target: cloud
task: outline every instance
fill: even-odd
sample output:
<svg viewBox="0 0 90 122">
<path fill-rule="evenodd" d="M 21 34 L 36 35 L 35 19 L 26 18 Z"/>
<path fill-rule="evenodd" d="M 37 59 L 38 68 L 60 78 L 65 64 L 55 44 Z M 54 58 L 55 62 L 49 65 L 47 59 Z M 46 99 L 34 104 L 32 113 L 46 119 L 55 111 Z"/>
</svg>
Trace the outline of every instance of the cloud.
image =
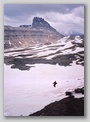
<svg viewBox="0 0 90 122">
<path fill-rule="evenodd" d="M 67 34 L 71 33 L 70 34 L 74 32 L 80 33 L 84 33 L 84 9 L 83 7 L 79 7 L 74 9 L 69 13 L 65 13 L 53 12 L 37 13 L 30 18 L 33 18 L 35 16 L 41 17 L 46 19 L 45 20 L 49 22 L 51 25 L 52 26 L 57 29 L 60 33 Z"/>
<path fill-rule="evenodd" d="M 64 6 L 66 5 L 62 6 L 65 8 L 61 8 L 59 9 L 60 6 L 57 6 L 58 10 L 56 9 L 55 11 L 56 5 L 52 7 L 46 5 L 41 7 L 45 7 L 40 9 L 39 10 L 40 4 L 39 6 L 35 8 L 35 5 L 33 9 L 31 7 L 31 12 L 30 9 L 25 14 L 25 7 L 24 10 L 21 15 L 17 14 L 17 16 L 11 16 L 10 14 L 8 17 L 6 13 L 4 20 L 5 24 L 9 24 L 13 26 L 19 26 L 21 24 L 32 24 L 33 17 L 35 17 L 35 16 L 44 18 L 46 21 L 50 23 L 50 25 L 54 27 L 58 31 L 63 34 L 70 34 L 74 32 L 80 33 L 84 33 L 84 6 L 81 5 L 72 7 L 73 6 L 68 5 L 70 6 Z M 50 7 L 52 8 L 49 8 L 50 9 L 48 12 L 48 9 L 48 7 Z M 28 5 L 27 9 L 29 7 Z M 22 10 L 21 8 L 20 12 Z M 47 7 L 47 10 L 46 8 L 46 7 Z M 41 11 L 42 10 L 44 11 Z"/>
<path fill-rule="evenodd" d="M 18 16 L 19 16 L 27 14 L 34 14 L 34 12 L 42 12 L 40 11 L 45 12 L 50 12 L 55 11 L 53 12 L 67 13 L 73 9 L 77 7 L 82 6 L 81 4 L 5 4 L 4 7 L 4 13 L 6 17 L 8 14 L 9 17 Z"/>
<path fill-rule="evenodd" d="M 84 7 L 81 6 L 72 10 L 72 13 L 74 13 L 76 17 L 77 16 L 83 18 L 84 18 Z"/>
<path fill-rule="evenodd" d="M 12 17 L 4 16 L 4 25 L 10 25 L 16 27 L 20 26 L 18 25 L 27 24 L 31 24 L 32 23 L 32 19 L 28 18 L 31 16 L 25 15 L 21 15 L 23 16 Z"/>
</svg>

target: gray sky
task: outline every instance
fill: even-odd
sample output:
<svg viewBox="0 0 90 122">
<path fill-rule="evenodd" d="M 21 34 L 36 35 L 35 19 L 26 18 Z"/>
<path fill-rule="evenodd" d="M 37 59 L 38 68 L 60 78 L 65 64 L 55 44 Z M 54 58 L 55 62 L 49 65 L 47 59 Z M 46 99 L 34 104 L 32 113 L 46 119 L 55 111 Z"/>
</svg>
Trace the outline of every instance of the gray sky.
<svg viewBox="0 0 90 122">
<path fill-rule="evenodd" d="M 52 26 L 58 31 L 63 34 L 71 34 L 72 32 L 83 33 L 84 33 L 84 5 L 80 4 L 5 4 L 4 7 L 4 25 L 18 26 L 22 24 L 27 24 L 25 25 L 30 24 L 28 25 L 32 24 L 33 17 L 41 17 L 43 18 Z"/>
</svg>

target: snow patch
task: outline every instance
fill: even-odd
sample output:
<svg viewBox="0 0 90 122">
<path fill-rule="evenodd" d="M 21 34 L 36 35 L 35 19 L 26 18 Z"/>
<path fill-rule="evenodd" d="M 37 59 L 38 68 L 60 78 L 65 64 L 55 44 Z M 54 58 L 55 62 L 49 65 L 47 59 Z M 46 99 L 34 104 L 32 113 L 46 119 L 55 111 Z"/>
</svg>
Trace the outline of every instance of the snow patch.
<svg viewBox="0 0 90 122">
<path fill-rule="evenodd" d="M 4 65 L 4 76 L 5 74 L 4 81 L 4 107 L 6 117 L 8 112 L 10 115 L 14 116 L 18 116 L 22 115 L 27 116 L 31 113 L 30 112 L 32 113 L 41 109 L 45 106 L 53 101 L 59 100 L 65 97 L 65 91 L 68 90 L 73 90 L 76 88 L 85 86 L 84 85 L 84 69 L 82 66 L 76 65 L 74 62 L 72 66 L 68 66 L 66 67 L 57 65 L 41 64 L 36 64 L 31 66 L 35 66 L 28 71 L 21 71 L 17 69 L 11 69 L 10 66 L 8 66 Z M 57 85 L 54 89 L 53 84 L 53 82 L 56 80 L 58 84 Z M 78 80 L 79 79 L 81 80 Z"/>
</svg>

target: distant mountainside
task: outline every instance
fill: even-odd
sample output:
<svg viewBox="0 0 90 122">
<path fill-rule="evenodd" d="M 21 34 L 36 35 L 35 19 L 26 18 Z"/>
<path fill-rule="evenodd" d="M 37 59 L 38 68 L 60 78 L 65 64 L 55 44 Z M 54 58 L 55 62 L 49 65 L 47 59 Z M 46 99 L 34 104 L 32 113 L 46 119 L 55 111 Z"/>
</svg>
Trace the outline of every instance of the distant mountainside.
<svg viewBox="0 0 90 122">
<path fill-rule="evenodd" d="M 4 27 L 4 47 L 5 49 L 10 48 L 25 47 L 31 46 L 35 44 L 46 44 L 55 43 L 64 36 L 58 32 L 52 27 L 51 27 L 49 23 L 44 20 L 43 18 L 35 17 L 33 19 L 32 25 L 20 25 L 19 27 L 5 26 Z"/>
<path fill-rule="evenodd" d="M 16 68 L 20 70 L 29 70 L 29 69 L 33 67 L 31 66 L 38 63 L 39 64 L 50 64 L 54 65 L 57 64 L 61 66 L 71 66 L 73 62 L 74 64 L 75 62 L 75 64 L 84 66 L 84 39 L 79 36 L 71 37 L 72 36 L 67 36 L 62 38 L 56 43 L 54 43 L 46 45 L 34 45 L 27 48 L 20 48 L 12 49 L 14 50 L 8 49 L 4 50 L 4 63 L 11 66 L 12 69 Z"/>
</svg>

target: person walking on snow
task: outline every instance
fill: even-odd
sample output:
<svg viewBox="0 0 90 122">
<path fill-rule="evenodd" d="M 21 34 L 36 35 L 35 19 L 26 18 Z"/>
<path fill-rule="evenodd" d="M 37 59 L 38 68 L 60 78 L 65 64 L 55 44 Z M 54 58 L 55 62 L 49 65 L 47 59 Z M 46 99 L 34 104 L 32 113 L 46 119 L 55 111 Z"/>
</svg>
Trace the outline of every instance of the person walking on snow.
<svg viewBox="0 0 90 122">
<path fill-rule="evenodd" d="M 56 87 L 57 82 L 55 80 L 53 83 L 54 88 L 55 87 Z"/>
</svg>

